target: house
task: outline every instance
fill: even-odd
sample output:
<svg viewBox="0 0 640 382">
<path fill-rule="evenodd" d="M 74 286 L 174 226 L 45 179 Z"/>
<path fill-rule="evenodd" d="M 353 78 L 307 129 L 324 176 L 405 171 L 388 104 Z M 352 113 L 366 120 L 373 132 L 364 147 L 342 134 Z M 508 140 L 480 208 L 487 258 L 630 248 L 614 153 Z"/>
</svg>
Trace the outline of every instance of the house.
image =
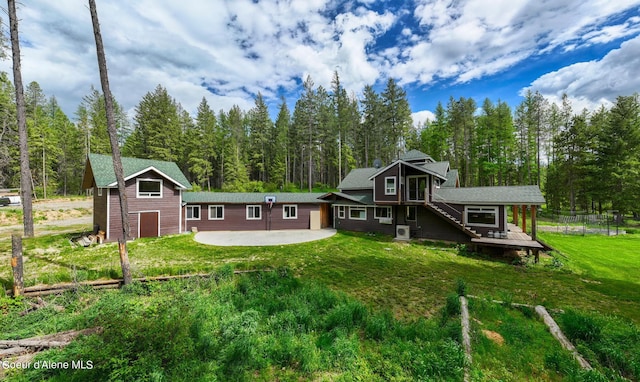
<svg viewBox="0 0 640 382">
<path fill-rule="evenodd" d="M 129 239 L 144 237 L 153 237 L 196 230 L 271 230 L 294 229 L 318 229 L 327 227 L 331 224 L 329 203 L 319 199 L 322 193 L 235 193 L 213 192 L 183 192 L 191 189 L 191 185 L 175 163 L 163 161 L 122 157 L 131 230 Z M 83 189 L 93 189 L 94 231 L 103 230 L 107 241 L 117 240 L 121 235 L 122 229 L 118 190 L 111 156 L 92 154 L 87 159 L 83 181 Z"/>
<path fill-rule="evenodd" d="M 184 225 L 185 230 L 213 231 L 224 230 L 273 230 L 296 229 L 318 229 L 330 226 L 330 207 L 328 203 L 318 199 L 323 193 L 239 193 L 217 192 L 190 192 L 183 194 L 183 202 L 186 208 Z"/>
<path fill-rule="evenodd" d="M 128 206 L 131 238 L 152 237 L 183 232 L 182 221 L 182 199 L 183 191 L 191 189 L 191 185 L 175 163 L 163 161 L 122 157 L 122 161 Z M 94 231 L 101 230 L 105 232 L 105 239 L 110 242 L 121 238 L 122 228 L 118 189 L 111 155 L 90 154 L 87 160 L 82 185 L 84 189 L 93 189 L 93 215 Z"/>
<path fill-rule="evenodd" d="M 419 151 L 412 149 L 385 167 L 360 168 L 352 170 L 340 183 L 336 192 L 324 193 L 255 193 L 187 192 L 192 187 L 175 163 L 133 158 L 122 158 L 128 200 L 132 238 L 155 236 L 198 230 L 266 230 L 335 228 L 351 231 L 374 232 L 392 235 L 399 239 L 421 238 L 485 246 L 512 248 L 543 249 L 542 245 L 535 240 L 536 208 L 546 202 L 538 186 L 461 187 L 457 170 L 450 168 L 448 161 L 438 161 Z M 121 231 L 118 193 L 111 156 L 93 154 L 88 157 L 82 187 L 94 189 L 94 228 L 106 231 L 106 240 L 116 240 Z M 508 208 L 513 208 L 515 223 L 522 216 L 522 229 L 507 221 Z M 524 233 L 528 209 L 532 220 L 532 237 Z"/>
<path fill-rule="evenodd" d="M 541 249 L 542 245 L 514 225 L 507 222 L 508 208 L 522 208 L 523 226 L 526 222 L 526 210 L 530 207 L 534 228 L 536 207 L 544 204 L 545 200 L 538 186 L 471 187 L 461 189 L 457 170 L 450 168 L 448 161 L 437 161 L 422 152 L 412 149 L 384 168 L 361 168 L 352 170 L 337 187 L 339 191 L 326 194 L 320 198 L 332 203 L 334 228 L 366 232 L 378 232 L 395 236 L 402 239 L 421 238 L 489 246 Z"/>
</svg>

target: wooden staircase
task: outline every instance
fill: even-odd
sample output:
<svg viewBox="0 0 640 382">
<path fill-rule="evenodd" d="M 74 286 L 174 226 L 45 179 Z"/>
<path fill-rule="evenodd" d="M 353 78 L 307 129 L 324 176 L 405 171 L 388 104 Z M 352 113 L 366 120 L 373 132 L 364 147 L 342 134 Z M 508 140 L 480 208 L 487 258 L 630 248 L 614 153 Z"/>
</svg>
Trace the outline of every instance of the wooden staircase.
<svg viewBox="0 0 640 382">
<path fill-rule="evenodd" d="M 432 202 L 426 201 L 425 203 L 425 207 L 446 220 L 448 222 L 456 227 L 472 238 L 477 238 L 481 237 L 476 231 L 469 228 L 464 225 L 461 221 L 444 210 Z"/>
</svg>

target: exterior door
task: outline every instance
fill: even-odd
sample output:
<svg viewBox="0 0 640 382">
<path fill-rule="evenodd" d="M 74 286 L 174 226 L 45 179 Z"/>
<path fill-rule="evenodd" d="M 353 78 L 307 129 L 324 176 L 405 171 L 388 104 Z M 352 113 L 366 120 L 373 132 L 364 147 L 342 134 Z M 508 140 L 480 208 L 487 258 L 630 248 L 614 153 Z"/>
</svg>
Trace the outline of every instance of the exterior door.
<svg viewBox="0 0 640 382">
<path fill-rule="evenodd" d="M 159 237 L 159 212 L 140 212 L 139 215 L 139 237 Z"/>
</svg>

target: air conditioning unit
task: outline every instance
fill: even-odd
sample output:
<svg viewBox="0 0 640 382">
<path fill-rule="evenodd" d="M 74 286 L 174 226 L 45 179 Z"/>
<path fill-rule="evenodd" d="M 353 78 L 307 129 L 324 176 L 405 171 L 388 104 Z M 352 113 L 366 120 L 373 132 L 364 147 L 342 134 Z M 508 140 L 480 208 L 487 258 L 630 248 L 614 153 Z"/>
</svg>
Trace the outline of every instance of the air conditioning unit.
<svg viewBox="0 0 640 382">
<path fill-rule="evenodd" d="M 380 218 L 379 220 L 380 224 L 388 224 L 388 225 L 393 223 L 393 219 L 391 218 Z"/>
<path fill-rule="evenodd" d="M 409 240 L 410 238 L 410 227 L 407 225 L 397 225 L 396 228 L 396 239 L 403 240 Z"/>
</svg>

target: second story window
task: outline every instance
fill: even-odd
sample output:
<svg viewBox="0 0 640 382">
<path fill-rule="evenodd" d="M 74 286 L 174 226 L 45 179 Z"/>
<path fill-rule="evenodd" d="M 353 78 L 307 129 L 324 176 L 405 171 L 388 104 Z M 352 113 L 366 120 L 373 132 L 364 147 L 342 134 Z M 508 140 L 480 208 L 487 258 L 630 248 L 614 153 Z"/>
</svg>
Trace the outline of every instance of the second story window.
<svg viewBox="0 0 640 382">
<path fill-rule="evenodd" d="M 137 198 L 162 198 L 162 180 L 158 179 L 138 179 L 137 184 Z"/>
<path fill-rule="evenodd" d="M 385 195 L 396 195 L 396 177 L 385 177 Z"/>
</svg>

